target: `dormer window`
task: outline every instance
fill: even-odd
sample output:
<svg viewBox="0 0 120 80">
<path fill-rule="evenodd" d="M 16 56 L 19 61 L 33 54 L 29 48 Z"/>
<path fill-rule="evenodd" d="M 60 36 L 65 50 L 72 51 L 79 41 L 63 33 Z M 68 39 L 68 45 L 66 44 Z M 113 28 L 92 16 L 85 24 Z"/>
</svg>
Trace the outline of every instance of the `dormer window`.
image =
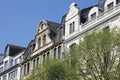
<svg viewBox="0 0 120 80">
<path fill-rule="evenodd" d="M 113 8 L 113 4 L 114 6 L 113 2 L 107 5 L 107 9 L 109 9 Z"/>
<path fill-rule="evenodd" d="M 69 28 L 69 32 L 70 34 L 74 32 L 75 30 L 75 22 L 71 22 L 73 23 L 70 23 Z"/>
<path fill-rule="evenodd" d="M 46 42 L 46 35 L 44 35 L 43 38 L 43 46 L 45 46 Z"/>
<path fill-rule="evenodd" d="M 91 15 L 91 19 L 95 19 L 96 17 L 96 12 Z"/>
<path fill-rule="evenodd" d="M 120 0 L 116 0 L 116 4 L 120 3 Z"/>
</svg>

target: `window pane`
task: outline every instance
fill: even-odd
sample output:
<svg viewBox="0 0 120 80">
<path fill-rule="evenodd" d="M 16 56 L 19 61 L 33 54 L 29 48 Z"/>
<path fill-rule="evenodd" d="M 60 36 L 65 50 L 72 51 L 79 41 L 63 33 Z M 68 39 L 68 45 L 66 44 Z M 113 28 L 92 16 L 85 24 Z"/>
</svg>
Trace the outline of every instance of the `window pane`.
<svg viewBox="0 0 120 80">
<path fill-rule="evenodd" d="M 30 68 L 30 64 L 28 62 L 27 64 L 27 75 L 29 72 Z"/>
<path fill-rule="evenodd" d="M 36 65 L 35 62 L 36 62 L 34 58 L 33 63 L 33 68 L 34 70 Z"/>
<path fill-rule="evenodd" d="M 41 31 L 43 28 L 44 24 L 41 24 Z"/>
<path fill-rule="evenodd" d="M 43 40 L 43 46 L 45 46 L 46 42 L 46 35 L 44 35 Z"/>
<path fill-rule="evenodd" d="M 19 63 L 18 62 L 18 58 L 15 59 L 15 64 Z"/>
<path fill-rule="evenodd" d="M 10 61 L 10 66 L 13 66 L 13 60 Z"/>
<path fill-rule="evenodd" d="M 96 17 L 96 13 L 94 13 L 91 15 L 91 19 L 97 18 Z"/>
<path fill-rule="evenodd" d="M 38 48 L 42 47 L 41 46 L 41 38 L 39 38 L 38 41 Z"/>
<path fill-rule="evenodd" d="M 107 9 L 113 8 L 113 2 L 107 5 Z"/>
<path fill-rule="evenodd" d="M 75 22 L 73 22 L 72 25 L 72 32 L 74 32 L 75 24 Z"/>
<path fill-rule="evenodd" d="M 7 75 L 4 75 L 3 78 L 3 80 L 7 80 Z"/>
<path fill-rule="evenodd" d="M 56 59 L 56 47 L 54 50 L 54 59 Z"/>
<path fill-rule="evenodd" d="M 60 60 L 61 52 L 61 46 L 59 46 L 58 49 L 58 57 Z"/>
<path fill-rule="evenodd" d="M 116 4 L 120 3 L 120 0 L 116 0 Z"/>
<path fill-rule="evenodd" d="M 8 61 L 6 61 L 4 66 L 6 71 L 7 67 L 8 69 Z"/>
<path fill-rule="evenodd" d="M 47 61 L 46 60 L 45 61 L 46 55 L 45 53 L 43 56 L 43 62 Z"/>
<path fill-rule="evenodd" d="M 24 76 L 26 73 L 26 63 L 24 66 Z"/>
<path fill-rule="evenodd" d="M 69 33 L 72 33 L 72 24 L 71 22 L 69 29 Z"/>
<path fill-rule="evenodd" d="M 47 55 L 47 59 L 50 59 L 50 52 L 48 52 Z"/>
<path fill-rule="evenodd" d="M 37 67 L 39 64 L 39 56 L 37 59 Z"/>
</svg>

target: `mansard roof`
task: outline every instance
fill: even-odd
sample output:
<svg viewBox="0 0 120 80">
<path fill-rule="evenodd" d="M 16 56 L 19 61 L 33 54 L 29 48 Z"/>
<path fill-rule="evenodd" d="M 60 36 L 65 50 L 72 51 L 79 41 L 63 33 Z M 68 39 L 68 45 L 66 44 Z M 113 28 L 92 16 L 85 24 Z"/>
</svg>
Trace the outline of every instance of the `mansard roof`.
<svg viewBox="0 0 120 80">
<path fill-rule="evenodd" d="M 91 9 L 96 6 L 98 7 L 98 5 L 93 5 L 95 6 L 92 6 L 85 8 L 81 10 L 77 7 L 79 9 L 78 14 L 79 15 L 81 19 L 80 18 L 80 23 L 84 23 L 85 21 L 84 22 L 84 17 L 88 18 L 88 14 Z M 61 23 L 62 24 L 66 23 L 65 22 L 65 19 L 68 14 L 67 12 L 62 18 Z"/>
<path fill-rule="evenodd" d="M 13 56 L 17 55 L 17 54 L 25 49 L 25 47 L 20 46 L 11 44 L 7 44 L 6 49 L 5 47 L 5 52 L 4 57 L 6 57 L 8 55 L 9 56 Z M 8 50 L 8 54 L 7 51 L 7 49 Z M 10 49 L 8 49 L 8 48 L 9 48 Z"/>
<path fill-rule="evenodd" d="M 81 10 L 81 14 L 88 13 L 90 10 L 92 8 L 98 5 L 93 5 L 95 6 L 92 6 L 85 8 Z"/>
<path fill-rule="evenodd" d="M 30 57 L 35 47 L 35 40 L 31 40 L 26 49 L 23 55 L 24 60 L 30 59 Z"/>
<path fill-rule="evenodd" d="M 89 11 L 94 7 L 99 5 L 95 5 L 93 6 L 92 6 L 82 9 L 80 14 L 81 18 L 80 16 L 81 20 L 80 18 L 80 23 L 85 23 L 88 19 L 88 17 Z"/>
<path fill-rule="evenodd" d="M 65 19 L 67 15 L 67 13 L 62 17 L 61 24 L 64 24 L 65 23 Z"/>
<path fill-rule="evenodd" d="M 60 24 L 55 22 L 49 21 L 47 21 L 47 25 L 48 23 L 49 28 L 53 33 L 57 33 L 56 30 L 60 25 Z"/>
<path fill-rule="evenodd" d="M 0 54 L 0 63 L 1 63 L 4 57 L 4 54 Z"/>
<path fill-rule="evenodd" d="M 46 27 L 53 33 L 57 33 L 56 29 L 61 25 L 58 23 L 46 20 L 41 20 L 39 23 L 38 27 L 38 31 L 37 34 L 40 34 L 38 33 L 42 31 L 40 30 L 44 30 L 43 29 L 41 25 L 45 25 L 45 27 Z"/>
</svg>

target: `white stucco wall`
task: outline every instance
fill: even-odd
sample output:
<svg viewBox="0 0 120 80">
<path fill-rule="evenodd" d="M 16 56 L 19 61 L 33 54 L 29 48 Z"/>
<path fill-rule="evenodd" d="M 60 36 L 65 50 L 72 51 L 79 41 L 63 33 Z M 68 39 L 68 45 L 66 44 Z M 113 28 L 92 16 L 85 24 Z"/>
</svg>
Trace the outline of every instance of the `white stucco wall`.
<svg viewBox="0 0 120 80">
<path fill-rule="evenodd" d="M 66 21 L 65 24 L 65 39 L 66 39 L 71 36 L 77 33 L 78 33 L 78 32 L 80 28 L 79 27 L 80 21 L 79 10 L 76 5 L 76 3 L 72 3 L 70 6 L 70 8 L 65 20 Z M 72 22 L 75 22 L 75 31 L 74 32 L 70 34 L 69 31 L 70 30 L 69 27 Z"/>
</svg>

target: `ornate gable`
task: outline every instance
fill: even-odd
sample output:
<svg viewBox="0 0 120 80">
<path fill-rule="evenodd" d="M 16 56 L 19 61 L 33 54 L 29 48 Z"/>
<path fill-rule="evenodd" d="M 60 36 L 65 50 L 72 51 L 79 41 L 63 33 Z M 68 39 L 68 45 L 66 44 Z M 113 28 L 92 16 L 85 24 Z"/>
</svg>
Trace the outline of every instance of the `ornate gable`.
<svg viewBox="0 0 120 80">
<path fill-rule="evenodd" d="M 77 8 L 77 4 L 73 2 L 70 6 L 69 8 L 70 8 L 68 13 L 66 17 L 66 20 L 68 20 L 73 17 L 79 13 L 79 9 Z"/>
</svg>

